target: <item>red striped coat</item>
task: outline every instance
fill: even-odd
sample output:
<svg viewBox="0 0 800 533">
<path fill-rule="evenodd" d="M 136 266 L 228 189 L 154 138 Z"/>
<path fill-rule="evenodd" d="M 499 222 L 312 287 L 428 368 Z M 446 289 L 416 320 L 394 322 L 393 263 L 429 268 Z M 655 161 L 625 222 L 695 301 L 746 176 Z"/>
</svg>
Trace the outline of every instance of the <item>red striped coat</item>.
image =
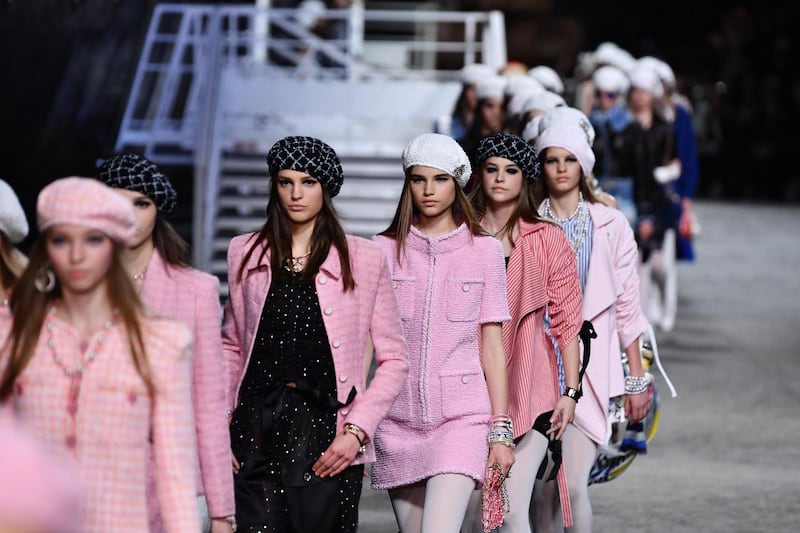
<svg viewBox="0 0 800 533">
<path fill-rule="evenodd" d="M 554 409 L 561 393 L 559 385 L 556 353 L 543 325 L 545 309 L 549 310 L 551 331 L 561 350 L 577 336 L 582 323 L 581 307 L 582 299 L 575 254 L 562 230 L 557 226 L 546 223 L 529 223 L 521 220 L 519 224 L 520 232 L 510 257 L 507 273 L 507 291 L 511 321 L 503 324 L 503 342 L 507 357 L 509 388 L 509 414 L 513 421 L 516 438 L 530 431 L 537 416 L 542 413 Z M 564 468 L 559 470 L 559 486 L 565 525 L 571 524 L 571 515 Z"/>
</svg>

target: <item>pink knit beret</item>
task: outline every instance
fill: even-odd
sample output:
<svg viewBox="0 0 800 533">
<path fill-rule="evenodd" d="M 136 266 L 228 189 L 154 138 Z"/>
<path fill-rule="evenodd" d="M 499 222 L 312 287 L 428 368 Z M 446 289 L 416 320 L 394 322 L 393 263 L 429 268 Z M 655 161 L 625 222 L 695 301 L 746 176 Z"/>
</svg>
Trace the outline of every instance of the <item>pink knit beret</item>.
<svg viewBox="0 0 800 533">
<path fill-rule="evenodd" d="M 0 506 L 0 531 L 8 527 L 17 530 L 57 533 L 75 532 L 79 508 L 79 487 L 73 472 L 69 472 L 64 465 L 54 459 L 37 440 L 13 419 L 11 414 L 0 412 Z"/>
<path fill-rule="evenodd" d="M 37 204 L 38 229 L 42 232 L 56 224 L 71 224 L 100 230 L 114 240 L 126 246 L 131 244 L 136 227 L 135 213 L 132 203 L 120 193 L 94 179 L 78 177 L 70 177 L 57 180 L 46 186 L 39 194 Z"/>
</svg>

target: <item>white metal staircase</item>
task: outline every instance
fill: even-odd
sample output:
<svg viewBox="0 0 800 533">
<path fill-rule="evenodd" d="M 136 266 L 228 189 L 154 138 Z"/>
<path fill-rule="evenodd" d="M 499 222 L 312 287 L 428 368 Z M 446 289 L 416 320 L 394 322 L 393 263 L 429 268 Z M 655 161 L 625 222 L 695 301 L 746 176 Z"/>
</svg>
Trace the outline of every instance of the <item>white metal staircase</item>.
<svg viewBox="0 0 800 533">
<path fill-rule="evenodd" d="M 285 135 L 313 135 L 331 144 L 343 161 L 346 182 L 334 202 L 348 232 L 369 236 L 383 229 L 392 217 L 403 181 L 399 158 L 403 145 L 414 135 L 434 129 L 437 120 L 449 114 L 460 89 L 456 76 L 463 63 L 482 62 L 500 68 L 505 62 L 505 30 L 501 12 L 466 12 L 364 10 L 362 1 L 356 0 L 350 9 L 325 11 L 316 18 L 334 29 L 321 37 L 291 9 L 268 9 L 247 5 L 207 5 L 159 4 L 155 8 L 117 141 L 117 151 L 137 151 L 160 164 L 186 164 L 194 167 L 193 245 L 195 266 L 224 277 L 227 245 L 233 235 L 257 229 L 263 224 L 269 184 L 264 157 L 270 146 Z"/>
</svg>

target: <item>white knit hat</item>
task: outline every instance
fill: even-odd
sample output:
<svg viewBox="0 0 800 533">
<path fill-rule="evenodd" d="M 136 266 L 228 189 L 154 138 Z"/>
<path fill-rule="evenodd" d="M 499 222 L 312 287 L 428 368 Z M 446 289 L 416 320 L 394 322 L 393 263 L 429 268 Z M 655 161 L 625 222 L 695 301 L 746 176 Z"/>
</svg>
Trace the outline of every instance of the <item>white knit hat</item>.
<svg viewBox="0 0 800 533">
<path fill-rule="evenodd" d="M 530 69 L 528 75 L 535 79 L 549 91 L 559 94 L 562 94 L 564 90 L 563 82 L 557 72 L 553 69 L 547 66 L 542 65 Z"/>
<path fill-rule="evenodd" d="M 636 65 L 636 61 L 632 54 L 612 42 L 604 42 L 599 45 L 594 54 L 594 58 L 597 64 L 610 65 L 614 66 L 626 72 L 630 70 Z"/>
<path fill-rule="evenodd" d="M 523 112 L 528 113 L 528 112 L 537 111 L 546 112 L 561 106 L 566 106 L 565 100 L 558 94 L 547 91 L 543 91 L 543 92 L 532 95 L 526 102 L 523 107 Z"/>
<path fill-rule="evenodd" d="M 479 83 L 482 79 L 497 75 L 494 69 L 487 65 L 479 63 L 471 63 L 473 64 L 468 64 L 463 67 L 460 72 L 460 78 L 462 83 L 466 85 L 473 85 Z"/>
<path fill-rule="evenodd" d="M 545 90 L 541 83 L 528 75 L 523 74 L 505 78 L 508 80 L 507 81 L 504 91 L 506 95 L 512 96 L 522 93 L 540 92 Z"/>
<path fill-rule="evenodd" d="M 507 109 L 508 116 L 521 115 L 524 111 L 525 105 L 529 99 L 535 95 L 545 91 L 544 89 L 534 89 L 533 87 L 529 87 L 513 95 L 509 101 Z"/>
<path fill-rule="evenodd" d="M 476 99 L 481 100 L 487 98 L 491 98 L 499 100 L 504 100 L 504 90 L 507 82 L 506 78 L 496 75 L 485 77 L 476 84 Z"/>
<path fill-rule="evenodd" d="M 596 89 L 607 92 L 620 93 L 627 92 L 630 83 L 625 73 L 617 67 L 605 65 L 599 68 L 593 73 L 592 82 Z"/>
<path fill-rule="evenodd" d="M 0 229 L 8 238 L 14 244 L 18 243 L 24 239 L 27 235 L 29 230 L 29 226 L 23 209 L 17 196 L 9 185 L 4 181 L 0 179 Z"/>
<path fill-rule="evenodd" d="M 630 73 L 631 87 L 647 91 L 656 98 L 661 98 L 663 95 L 663 86 L 660 78 L 655 70 L 647 66 L 637 65 Z"/>
<path fill-rule="evenodd" d="M 585 132 L 580 128 L 573 124 L 566 123 L 554 125 L 543 131 L 539 136 L 535 144 L 536 153 L 543 154 L 546 149 L 552 147 L 562 148 L 570 152 L 577 158 L 583 172 L 584 176 L 588 176 L 594 167 L 595 161 L 595 156 L 591 148 L 586 142 Z"/>
<path fill-rule="evenodd" d="M 584 131 L 587 143 L 591 147 L 594 141 L 596 133 L 588 117 L 581 110 L 571 107 L 558 107 L 541 116 L 539 123 L 539 134 L 551 127 L 564 124 L 577 126 Z"/>
<path fill-rule="evenodd" d="M 438 169 L 453 177 L 461 188 L 465 187 L 471 175 L 472 171 L 469 159 L 461 146 L 452 138 L 448 136 L 434 133 L 426 133 L 413 138 L 405 147 L 402 154 L 402 163 L 404 171 L 408 171 L 412 166 L 424 166 Z"/>
<path fill-rule="evenodd" d="M 637 61 L 637 65 L 641 66 L 648 67 L 655 71 L 663 83 L 666 83 L 671 88 L 675 88 L 676 84 L 676 79 L 673 69 L 664 61 L 652 56 L 644 56 Z"/>
</svg>

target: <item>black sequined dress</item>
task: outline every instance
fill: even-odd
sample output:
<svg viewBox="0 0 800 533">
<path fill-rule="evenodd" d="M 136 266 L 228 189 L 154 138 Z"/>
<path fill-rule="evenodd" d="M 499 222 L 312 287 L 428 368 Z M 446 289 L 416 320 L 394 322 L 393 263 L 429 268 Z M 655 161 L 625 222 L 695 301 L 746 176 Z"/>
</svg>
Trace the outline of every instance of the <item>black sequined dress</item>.
<svg viewBox="0 0 800 533">
<path fill-rule="evenodd" d="M 336 390 L 335 370 L 315 286 L 302 281 L 299 273 L 286 271 L 273 279 L 264 308 L 249 363 L 239 394 L 239 404 L 234 413 L 231 425 L 231 441 L 234 455 L 241 463 L 240 472 L 235 478 L 238 531 L 256 533 L 301 531 L 292 520 L 280 472 L 289 465 L 312 464 L 334 439 L 336 431 Z M 339 475 L 339 505 L 336 532 L 357 531 L 358 507 L 363 477 L 363 465 L 349 467 Z"/>
</svg>

